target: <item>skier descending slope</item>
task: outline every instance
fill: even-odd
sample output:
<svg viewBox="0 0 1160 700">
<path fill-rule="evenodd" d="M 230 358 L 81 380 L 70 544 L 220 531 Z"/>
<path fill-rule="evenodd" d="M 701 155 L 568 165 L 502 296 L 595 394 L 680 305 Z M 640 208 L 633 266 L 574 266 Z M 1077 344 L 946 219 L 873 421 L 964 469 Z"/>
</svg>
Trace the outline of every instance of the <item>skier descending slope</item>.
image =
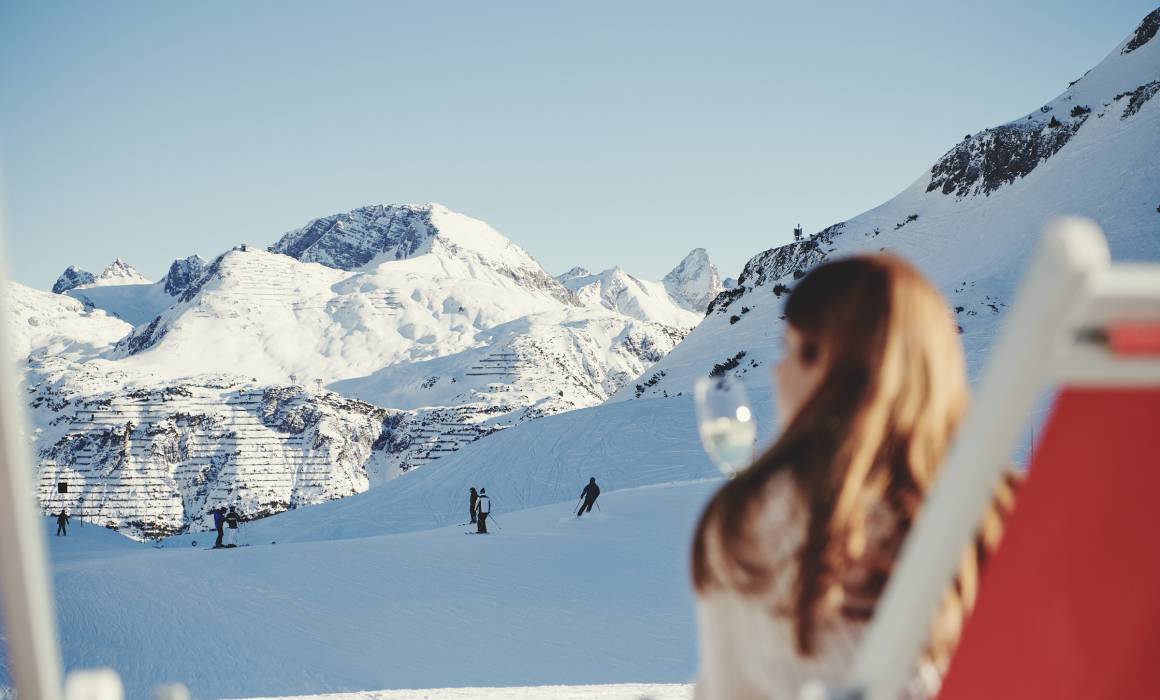
<svg viewBox="0 0 1160 700">
<path fill-rule="evenodd" d="M 580 497 L 583 498 L 583 502 L 580 506 L 576 516 L 579 518 L 586 512 L 590 512 L 600 493 L 600 490 L 593 476 L 581 492 Z"/>
<path fill-rule="evenodd" d="M 481 487 L 476 504 L 477 530 L 477 534 L 487 534 L 486 519 L 490 512 L 490 500 L 486 493 L 486 489 Z"/>
<path fill-rule="evenodd" d="M 56 536 L 67 536 L 67 525 L 69 521 L 69 517 L 63 509 L 58 515 L 56 519 L 57 525 L 57 529 Z"/>
<path fill-rule="evenodd" d="M 470 524 L 477 524 L 476 509 L 478 497 L 478 493 L 475 487 L 470 487 L 469 498 Z"/>
</svg>

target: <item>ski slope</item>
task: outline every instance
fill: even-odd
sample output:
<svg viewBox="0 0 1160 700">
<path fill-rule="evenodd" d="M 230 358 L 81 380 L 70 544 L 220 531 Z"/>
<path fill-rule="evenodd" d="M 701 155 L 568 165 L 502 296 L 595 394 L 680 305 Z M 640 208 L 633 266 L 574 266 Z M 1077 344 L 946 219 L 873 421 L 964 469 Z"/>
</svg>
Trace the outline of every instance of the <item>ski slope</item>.
<svg viewBox="0 0 1160 700">
<path fill-rule="evenodd" d="M 317 541 L 356 538 L 434 528 L 460 523 L 468 518 L 468 489 L 473 486 L 486 488 L 498 515 L 556 502 L 575 501 L 590 477 L 596 477 L 603 491 L 718 477 L 719 472 L 705 454 L 698 439 L 693 399 L 688 395 L 661 400 L 624 402 L 577 410 L 521 424 L 474 443 L 422 469 L 410 471 L 365 493 L 307 508 L 293 510 L 249 524 L 248 529 L 263 542 Z M 772 395 L 764 391 L 751 396 L 761 444 L 772 438 L 774 422 Z M 168 547 L 187 546 L 191 540 L 204 540 L 205 532 L 175 536 L 164 541 Z"/>
<path fill-rule="evenodd" d="M 153 684 L 183 681 L 197 698 L 240 697 L 415 688 L 490 687 L 624 683 L 687 683 L 695 671 L 696 650 L 693 605 L 687 572 L 687 553 L 695 518 L 720 479 L 604 492 L 598 510 L 577 520 L 571 500 L 516 512 L 496 508 L 491 535 L 465 535 L 463 526 L 355 539 L 269 544 L 252 528 L 243 528 L 241 541 L 252 546 L 220 551 L 189 546 L 154 549 L 89 525 L 67 538 L 50 538 L 63 654 L 67 668 L 111 666 L 121 674 L 128 697 L 146 697 Z M 511 694 L 505 697 L 561 697 Z"/>
</svg>

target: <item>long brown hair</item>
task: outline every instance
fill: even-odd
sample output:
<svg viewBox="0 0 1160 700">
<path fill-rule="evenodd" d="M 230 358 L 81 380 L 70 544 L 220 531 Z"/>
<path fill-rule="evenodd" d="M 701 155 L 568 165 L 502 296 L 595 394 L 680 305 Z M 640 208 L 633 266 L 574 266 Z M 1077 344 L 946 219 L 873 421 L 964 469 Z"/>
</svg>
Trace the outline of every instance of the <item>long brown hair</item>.
<svg viewBox="0 0 1160 700">
<path fill-rule="evenodd" d="M 769 587 L 774 571 L 757 553 L 756 541 L 779 535 L 752 531 L 763 503 L 765 488 L 776 474 L 790 474 L 806 513 L 804 542 L 796 555 L 797 575 L 790 603 L 799 653 L 807 656 L 814 650 L 815 630 L 824 603 L 841 599 L 840 614 L 852 618 L 868 618 L 890 572 L 900 544 L 929 488 L 968 403 L 964 356 L 952 314 L 937 290 L 910 264 L 890 255 L 849 257 L 814 268 L 792 291 L 785 306 L 785 319 L 804 338 L 800 351 L 803 362 L 825 362 L 822 382 L 794 416 L 774 445 L 715 495 L 704 512 L 695 535 L 692 558 L 694 584 L 699 593 L 720 586 L 755 595 Z M 944 656 L 957 638 L 959 621 L 973 601 L 978 556 L 964 557 L 958 583 L 944 601 L 943 614 L 951 624 L 931 641 L 935 658 Z M 867 526 L 870 511 L 886 507 L 892 536 L 867 541 Z M 995 537 L 996 523 L 988 523 L 988 540 Z M 851 581 L 851 569 L 865 574 Z"/>
</svg>

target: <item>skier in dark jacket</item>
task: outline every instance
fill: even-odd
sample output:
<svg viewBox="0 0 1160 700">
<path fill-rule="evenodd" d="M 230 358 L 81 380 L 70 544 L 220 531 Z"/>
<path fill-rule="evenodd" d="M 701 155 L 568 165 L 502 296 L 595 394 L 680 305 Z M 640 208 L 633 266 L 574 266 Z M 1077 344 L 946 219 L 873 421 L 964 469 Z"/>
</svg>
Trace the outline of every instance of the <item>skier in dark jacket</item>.
<svg viewBox="0 0 1160 700">
<path fill-rule="evenodd" d="M 56 520 L 57 524 L 57 529 L 56 536 L 67 536 L 67 525 L 69 521 L 69 517 L 63 509 L 57 516 Z"/>
<path fill-rule="evenodd" d="M 227 527 L 227 541 L 226 546 L 232 548 L 237 546 L 236 542 L 240 517 L 236 511 L 234 506 L 230 505 L 229 511 L 225 516 L 225 523 Z"/>
<path fill-rule="evenodd" d="M 486 489 L 481 487 L 476 504 L 477 528 L 477 534 L 487 534 L 486 520 L 490 512 L 490 500 L 486 493 Z"/>
<path fill-rule="evenodd" d="M 476 510 L 478 495 L 477 489 L 474 487 L 470 488 L 469 496 L 470 524 L 477 524 Z"/>
<path fill-rule="evenodd" d="M 225 521 L 224 508 L 216 508 L 212 511 L 214 520 L 214 524 L 216 531 L 216 539 L 214 548 L 223 548 L 223 538 L 224 534 L 223 527 Z"/>
<path fill-rule="evenodd" d="M 590 512 L 600 493 L 600 490 L 593 476 L 589 483 L 585 486 L 580 495 L 584 499 L 577 513 L 577 518 L 586 512 Z"/>
</svg>

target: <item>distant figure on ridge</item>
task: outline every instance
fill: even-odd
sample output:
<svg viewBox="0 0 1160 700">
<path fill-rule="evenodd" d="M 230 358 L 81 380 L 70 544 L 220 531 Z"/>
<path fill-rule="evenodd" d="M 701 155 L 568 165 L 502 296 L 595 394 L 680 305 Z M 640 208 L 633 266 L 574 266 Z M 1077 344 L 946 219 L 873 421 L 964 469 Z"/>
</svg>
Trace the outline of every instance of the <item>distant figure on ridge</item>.
<svg viewBox="0 0 1160 700">
<path fill-rule="evenodd" d="M 480 488 L 475 508 L 477 520 L 477 534 L 487 534 L 486 519 L 490 512 L 490 500 L 486 493 L 486 488 Z"/>
<path fill-rule="evenodd" d="M 577 513 L 577 518 L 581 517 L 583 513 L 590 512 L 600 493 L 600 489 L 598 486 L 594 477 L 592 477 L 587 485 L 585 486 L 580 495 L 583 501 Z"/>
<path fill-rule="evenodd" d="M 238 529 L 240 518 L 233 505 L 231 505 L 228 512 L 225 516 L 225 521 L 227 528 L 227 541 L 226 546 L 232 548 L 237 546 L 236 544 Z"/>
<path fill-rule="evenodd" d="M 216 533 L 216 539 L 214 548 L 223 548 L 223 538 L 224 534 L 223 527 L 225 519 L 224 509 L 219 507 L 212 511 Z"/>
<path fill-rule="evenodd" d="M 62 509 L 56 518 L 57 528 L 56 536 L 67 536 L 67 524 L 69 521 L 69 517 L 66 512 Z"/>
<path fill-rule="evenodd" d="M 478 497 L 478 493 L 476 487 L 470 487 L 469 498 L 470 524 L 477 524 L 476 509 Z"/>
</svg>

